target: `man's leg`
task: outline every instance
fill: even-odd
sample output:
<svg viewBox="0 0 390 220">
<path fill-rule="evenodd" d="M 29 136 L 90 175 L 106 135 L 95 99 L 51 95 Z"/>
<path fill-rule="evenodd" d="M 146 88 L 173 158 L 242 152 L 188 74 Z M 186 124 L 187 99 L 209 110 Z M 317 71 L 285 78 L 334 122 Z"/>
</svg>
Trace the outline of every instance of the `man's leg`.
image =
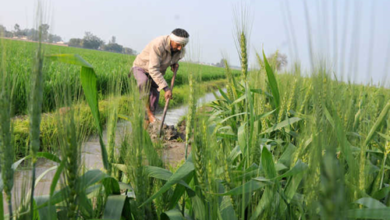
<svg viewBox="0 0 390 220">
<path fill-rule="evenodd" d="M 153 123 L 157 120 L 156 119 L 154 115 L 154 111 L 150 108 L 150 98 L 148 103 L 147 101 L 146 108 L 146 110 L 149 122 L 149 123 Z"/>
<path fill-rule="evenodd" d="M 154 113 L 156 112 L 158 105 L 159 98 L 160 94 L 160 92 L 158 92 L 157 87 L 156 87 L 152 84 L 155 84 L 153 81 L 150 89 L 149 104 L 149 108 L 154 118 Z M 152 124 L 152 121 L 151 122 Z"/>
<path fill-rule="evenodd" d="M 154 116 L 153 111 L 150 107 L 151 85 L 150 87 L 150 85 L 151 83 L 148 77 L 145 73 L 143 69 L 135 67 L 133 67 L 132 70 L 133 70 L 133 74 L 134 76 L 137 81 L 137 85 L 139 89 L 141 97 L 143 97 L 147 96 L 147 100 L 145 108 L 146 110 L 147 117 L 149 121 L 146 123 L 152 123 L 156 120 Z"/>
</svg>

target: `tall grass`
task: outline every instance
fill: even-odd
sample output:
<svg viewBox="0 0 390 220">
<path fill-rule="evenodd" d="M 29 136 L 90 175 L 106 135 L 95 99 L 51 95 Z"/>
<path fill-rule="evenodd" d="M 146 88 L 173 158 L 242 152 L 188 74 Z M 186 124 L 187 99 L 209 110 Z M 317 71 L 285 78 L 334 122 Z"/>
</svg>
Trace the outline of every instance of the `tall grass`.
<svg viewBox="0 0 390 220">
<path fill-rule="evenodd" d="M 31 75 L 30 84 L 31 82 L 30 93 L 29 111 L 30 121 L 29 123 L 30 127 L 30 150 L 32 158 L 32 165 L 31 198 L 30 208 L 31 210 L 31 219 L 33 219 L 34 213 L 33 207 L 34 201 L 34 196 L 36 165 L 37 159 L 36 155 L 40 147 L 40 129 L 41 117 L 43 98 L 43 58 L 44 54 L 41 41 L 42 39 L 42 31 L 40 29 L 38 38 L 39 40 L 36 51 L 36 56 L 34 62 L 34 67 Z M 43 22 L 40 18 L 39 23 Z M 37 13 L 40 14 L 39 10 Z"/>
<path fill-rule="evenodd" d="M 135 56 L 92 50 L 60 46 L 49 45 L 45 45 L 45 50 L 47 54 L 78 54 L 93 65 L 98 76 L 97 84 L 100 99 L 107 98 L 111 94 L 110 86 L 112 79 L 112 75 L 117 75 L 120 79 L 121 84 L 126 83 L 130 69 L 135 58 Z M 23 115 L 28 113 L 28 93 L 30 85 L 30 78 L 28 74 L 34 70 L 31 64 L 34 60 L 32 54 L 35 54 L 37 43 L 29 42 L 17 41 L 6 39 L 2 39 L 7 48 L 7 55 L 5 58 L 8 65 L 4 67 L 10 75 L 16 79 L 15 84 L 15 91 L 19 91 L 13 94 L 12 113 L 16 115 Z M 71 87 L 73 91 L 80 90 L 81 84 L 78 78 L 79 69 L 75 66 L 52 62 L 43 62 L 46 73 L 43 78 L 44 84 L 43 91 L 45 99 L 43 101 L 42 112 L 51 112 L 55 110 L 55 103 L 54 90 L 61 84 L 65 83 Z M 203 68 L 203 81 L 209 81 L 223 79 L 225 76 L 223 68 L 190 63 L 182 63 L 181 68 L 181 73 L 177 75 L 175 82 L 175 86 L 188 85 L 187 75 L 189 69 Z M 170 81 L 173 75 L 171 71 L 167 69 L 166 80 Z M 61 81 L 62 72 L 67 72 L 67 81 Z M 239 70 L 233 70 L 234 75 L 239 75 Z M 121 94 L 126 93 L 124 87 L 122 87 Z M 75 94 L 77 98 L 83 98 L 79 94 Z"/>
<path fill-rule="evenodd" d="M 388 89 L 367 85 L 348 84 L 332 77 L 331 70 L 320 64 L 312 66 L 310 77 L 304 77 L 298 64 L 288 73 L 277 72 L 275 58 L 268 60 L 264 52 L 256 55 L 261 69 L 248 70 L 248 31 L 241 25 L 236 33 L 241 65 L 241 76 L 236 77 L 226 61 L 225 73 L 227 78 L 226 92 L 222 89 L 214 102 L 200 108 L 195 104 L 200 92 L 198 87 L 203 69 L 194 69 L 184 77 L 188 77 L 190 108 L 186 121 L 186 152 L 183 163 L 169 171 L 157 150 L 161 148 L 162 142 L 153 143 L 148 132 L 144 128 L 144 108 L 146 100 L 141 98 L 133 78 L 123 78 L 119 67 L 107 81 L 107 96 L 113 106 L 106 115 L 108 119 L 107 141 L 103 140 L 98 101 L 98 79 L 91 64 L 76 55 L 53 55 L 43 61 L 40 47 L 31 81 L 30 140 L 33 163 L 40 157 L 56 161 L 56 172 L 51 183 L 49 196 L 35 196 L 32 188 L 31 203 L 23 203 L 28 209 L 9 210 L 9 216 L 28 217 L 28 211 L 42 219 L 92 219 L 313 219 L 388 219 L 390 200 L 389 188 L 390 118 L 390 94 Z M 66 78 L 59 75 L 67 73 L 68 69 L 51 69 L 59 72 L 58 81 L 53 94 L 55 107 L 66 111 L 57 111 L 55 121 L 59 135 L 48 140 L 58 150 L 52 154 L 38 153 L 41 110 L 44 66 L 50 67 L 53 60 L 80 65 L 82 69 L 79 80 L 73 79 L 82 89 L 66 83 Z M 0 165 L 7 198 L 12 187 L 12 147 L 3 147 L 12 145 L 11 107 L 3 100 L 12 99 L 12 89 L 18 87 L 12 83 L 10 87 L 3 86 L 1 92 L 1 146 L 2 161 Z M 84 101 L 84 95 L 98 131 L 102 152 L 103 170 L 85 170 L 81 158 L 82 143 L 88 131 L 82 125 L 83 117 L 76 105 Z M 118 117 L 126 120 L 130 127 L 119 141 L 116 135 Z M 121 102 L 117 101 L 120 95 L 131 97 Z M 41 179 L 32 177 L 33 187 Z M 2 70 L 2 86 L 6 76 Z M 8 62 L 2 59 L 1 67 Z M 120 113 L 120 104 L 125 106 Z M 105 154 L 106 142 L 109 150 Z"/>
<path fill-rule="evenodd" d="M 12 169 L 12 164 L 15 157 L 13 147 L 12 123 L 11 122 L 11 107 L 10 103 L 12 103 L 11 96 L 12 98 L 12 84 L 15 80 L 12 80 L 10 75 L 7 73 L 5 65 L 6 65 L 5 59 L 6 55 L 4 47 L 3 42 L 0 42 L 1 59 L 0 60 L 0 83 L 1 87 L 0 96 L 0 138 L 0 152 L 1 160 L 0 167 L 4 170 L 1 171 L 1 177 L 4 182 L 0 181 L 2 194 L 3 188 L 6 195 L 6 200 L 8 204 L 8 211 L 11 220 L 13 218 L 12 203 L 12 190 L 14 182 L 14 169 Z"/>
</svg>

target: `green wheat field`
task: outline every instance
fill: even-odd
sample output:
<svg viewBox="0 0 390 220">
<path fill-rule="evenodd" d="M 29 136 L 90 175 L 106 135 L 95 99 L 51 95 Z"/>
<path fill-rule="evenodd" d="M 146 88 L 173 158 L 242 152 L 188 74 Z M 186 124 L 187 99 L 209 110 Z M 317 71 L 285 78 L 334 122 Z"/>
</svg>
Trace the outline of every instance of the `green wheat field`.
<svg viewBox="0 0 390 220">
<path fill-rule="evenodd" d="M 266 57 L 264 52 L 256 54 L 258 68 L 248 68 L 246 32 L 242 30 L 237 32 L 241 66 L 240 70 L 230 69 L 228 62 L 221 68 L 182 62 L 175 84 L 173 106 L 188 105 L 189 110 L 185 119 L 185 143 L 186 155 L 176 168 L 160 158 L 161 142 L 153 142 L 144 127 L 144 112 L 145 100 L 140 97 L 133 77 L 127 77 L 135 56 L 98 51 L 0 39 L 0 192 L 0 219 L 209 219 L 390 219 L 390 159 L 390 90 L 376 85 L 360 85 L 336 80 L 332 70 L 319 64 L 312 69 L 309 75 L 304 75 L 299 66 L 283 72 L 277 72 L 277 59 Z M 82 163 L 81 152 L 83 142 L 92 134 L 98 135 L 104 168 L 90 170 Z M 15 174 L 20 169 L 31 170 L 32 175 L 18 194 L 13 194 Z M 55 172 L 47 195 L 35 195 L 34 188 L 48 171 Z M 132 127 L 119 144 L 115 142 L 115 133 L 118 121 L 128 120 Z M 200 108 L 197 101 L 205 92 L 219 90 L 221 94 L 216 100 Z M 55 165 L 38 177 L 35 173 L 37 160 L 51 160 Z M 166 81 L 170 82 L 173 74 L 169 71 Z M 107 138 L 103 137 L 103 130 L 107 130 Z"/>
</svg>

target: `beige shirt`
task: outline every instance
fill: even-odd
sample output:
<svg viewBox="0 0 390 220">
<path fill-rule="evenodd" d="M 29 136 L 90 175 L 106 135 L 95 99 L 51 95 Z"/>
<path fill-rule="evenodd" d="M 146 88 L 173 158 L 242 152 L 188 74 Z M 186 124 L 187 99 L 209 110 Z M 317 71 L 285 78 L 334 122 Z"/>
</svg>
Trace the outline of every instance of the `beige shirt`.
<svg viewBox="0 0 390 220">
<path fill-rule="evenodd" d="M 175 52 L 172 57 L 170 45 L 170 39 L 168 35 L 158 37 L 150 42 L 144 49 L 136 58 L 133 64 L 133 67 L 138 67 L 144 69 L 151 77 L 155 81 L 158 86 L 158 92 L 164 88 L 168 85 L 163 76 L 164 76 L 167 68 L 173 64 L 177 63 L 181 59 L 184 57 L 185 52 L 184 47 L 181 51 Z"/>
</svg>

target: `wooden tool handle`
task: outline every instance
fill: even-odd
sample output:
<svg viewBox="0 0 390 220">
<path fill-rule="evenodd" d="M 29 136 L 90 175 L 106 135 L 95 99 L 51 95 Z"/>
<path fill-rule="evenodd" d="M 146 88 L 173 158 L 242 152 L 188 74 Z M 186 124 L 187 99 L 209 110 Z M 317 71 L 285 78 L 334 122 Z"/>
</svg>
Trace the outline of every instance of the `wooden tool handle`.
<svg viewBox="0 0 390 220">
<path fill-rule="evenodd" d="M 159 136 L 160 137 L 161 137 L 162 129 L 162 128 L 164 124 L 165 119 L 168 107 L 170 99 L 169 97 L 166 101 L 164 109 L 162 118 L 158 134 Z M 171 81 L 171 92 L 173 91 L 174 83 L 177 71 L 178 70 L 175 70 Z"/>
</svg>

